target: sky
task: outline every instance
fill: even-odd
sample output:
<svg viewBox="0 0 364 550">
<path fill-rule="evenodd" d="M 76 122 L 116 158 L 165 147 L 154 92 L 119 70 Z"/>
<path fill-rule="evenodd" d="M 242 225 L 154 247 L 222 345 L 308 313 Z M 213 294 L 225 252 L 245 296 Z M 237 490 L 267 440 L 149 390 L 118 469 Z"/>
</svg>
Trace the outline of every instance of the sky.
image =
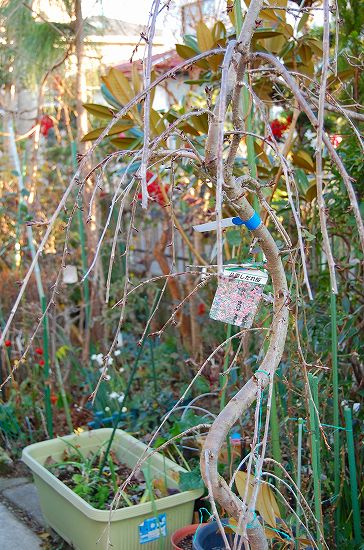
<svg viewBox="0 0 364 550">
<path fill-rule="evenodd" d="M 102 14 L 110 18 L 119 19 L 128 22 L 146 25 L 150 9 L 152 4 L 152 0 L 82 0 L 83 15 L 86 16 L 98 15 Z M 158 25 L 162 26 L 163 24 L 162 20 L 160 20 Z"/>
</svg>

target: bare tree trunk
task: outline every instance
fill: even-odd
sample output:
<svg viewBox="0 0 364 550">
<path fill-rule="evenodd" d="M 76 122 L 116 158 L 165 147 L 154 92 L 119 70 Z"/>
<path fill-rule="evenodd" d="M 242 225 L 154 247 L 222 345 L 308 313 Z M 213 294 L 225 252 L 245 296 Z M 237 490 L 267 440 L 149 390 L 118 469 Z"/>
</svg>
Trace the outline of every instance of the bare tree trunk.
<svg viewBox="0 0 364 550">
<path fill-rule="evenodd" d="M 81 0 L 75 0 L 75 15 L 76 19 L 75 36 L 75 47 L 77 62 L 76 93 L 77 132 L 77 140 L 78 152 L 83 155 L 86 149 L 86 144 L 80 140 L 87 132 L 88 128 L 87 113 L 83 105 L 87 99 L 86 77 L 84 59 L 84 22 L 82 14 Z"/>
<path fill-rule="evenodd" d="M 247 536 L 246 542 L 252 550 L 266 550 L 268 546 L 263 527 L 258 521 L 254 521 L 254 502 L 250 503 L 243 502 L 235 495 L 226 482 L 218 473 L 218 457 L 230 430 L 246 410 L 253 404 L 262 388 L 273 382 L 274 374 L 283 354 L 287 331 L 288 319 L 288 310 L 287 303 L 288 291 L 285 273 L 278 248 L 268 229 L 261 223 L 252 233 L 256 238 L 267 259 L 267 266 L 271 276 L 274 290 L 274 313 L 268 350 L 256 374 L 241 388 L 220 413 L 214 422 L 206 438 L 201 455 L 201 472 L 207 488 L 216 519 L 222 528 L 214 502 L 216 502 L 239 522 Z M 226 52 L 224 62 L 220 93 L 220 97 L 216 103 L 212 120 L 210 126 L 205 151 L 205 160 L 206 166 L 212 177 L 224 190 L 230 203 L 242 220 L 249 220 L 255 211 L 243 195 L 241 184 L 231 175 L 232 171 L 223 163 L 221 140 L 224 130 L 224 122 L 228 105 L 233 101 L 233 111 L 237 109 L 240 98 L 240 84 L 243 80 L 251 40 L 263 1 L 259 0 L 252 0 L 245 18 L 241 33 L 237 41 L 236 53 Z M 233 163 L 236 152 L 232 148 L 228 160 Z M 232 63 L 233 56 L 236 63 Z"/>
</svg>

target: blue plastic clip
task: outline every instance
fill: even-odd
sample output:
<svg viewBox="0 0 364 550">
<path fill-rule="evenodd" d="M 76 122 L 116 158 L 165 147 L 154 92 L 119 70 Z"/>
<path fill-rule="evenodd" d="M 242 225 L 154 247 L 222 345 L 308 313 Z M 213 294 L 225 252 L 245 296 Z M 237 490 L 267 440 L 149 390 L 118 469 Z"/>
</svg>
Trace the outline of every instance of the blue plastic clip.
<svg viewBox="0 0 364 550">
<path fill-rule="evenodd" d="M 258 228 L 262 222 L 261 218 L 260 217 L 257 212 L 254 212 L 253 216 L 249 219 L 245 221 L 240 218 L 241 217 L 236 217 L 232 218 L 232 221 L 234 225 L 244 225 L 251 231 L 252 231 Z"/>
</svg>

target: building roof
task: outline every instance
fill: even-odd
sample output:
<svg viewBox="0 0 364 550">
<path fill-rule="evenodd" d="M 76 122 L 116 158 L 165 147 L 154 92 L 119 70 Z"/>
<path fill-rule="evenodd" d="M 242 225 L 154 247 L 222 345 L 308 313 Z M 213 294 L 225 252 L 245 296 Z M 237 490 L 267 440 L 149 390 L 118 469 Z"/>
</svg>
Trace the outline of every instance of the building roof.
<svg viewBox="0 0 364 550">
<path fill-rule="evenodd" d="M 176 52 L 175 50 L 170 50 L 165 52 L 156 54 L 152 56 L 152 66 L 155 71 L 160 72 L 165 72 L 172 68 L 173 68 L 180 64 L 183 60 Z M 143 60 L 141 59 L 132 61 L 126 61 L 115 67 L 121 71 L 127 76 L 131 75 L 132 67 L 133 64 L 136 64 L 138 68 L 142 69 Z"/>
</svg>

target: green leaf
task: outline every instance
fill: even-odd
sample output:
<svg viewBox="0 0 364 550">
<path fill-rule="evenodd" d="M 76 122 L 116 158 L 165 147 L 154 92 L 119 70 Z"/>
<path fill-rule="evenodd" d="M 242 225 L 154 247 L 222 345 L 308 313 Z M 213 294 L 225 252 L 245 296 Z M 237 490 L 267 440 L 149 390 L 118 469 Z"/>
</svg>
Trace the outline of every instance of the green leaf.
<svg viewBox="0 0 364 550">
<path fill-rule="evenodd" d="M 307 22 L 309 18 L 309 12 L 308 14 L 307 12 L 303 14 L 298 24 L 297 30 L 300 31 L 301 31 L 304 26 Z"/>
<path fill-rule="evenodd" d="M 311 241 L 316 239 L 315 235 L 311 234 L 308 230 L 304 229 L 302 229 L 302 233 L 306 241 Z"/>
<path fill-rule="evenodd" d="M 307 190 L 305 194 L 305 198 L 307 202 L 312 202 L 317 196 L 317 189 L 316 182 L 314 182 Z"/>
<path fill-rule="evenodd" d="M 133 122 L 127 119 L 128 120 L 122 120 L 114 125 L 109 131 L 108 136 L 112 136 L 123 132 L 128 130 L 134 126 Z M 100 127 L 93 130 L 89 132 L 82 138 L 81 142 L 96 140 L 102 133 L 106 129 L 105 125 L 104 127 Z"/>
<path fill-rule="evenodd" d="M 123 72 L 115 68 L 111 68 L 106 76 L 102 77 L 101 79 L 107 87 L 111 94 L 123 105 L 127 104 L 134 96 L 134 93 L 130 84 Z"/>
<path fill-rule="evenodd" d="M 203 488 L 204 487 L 204 483 L 201 476 L 200 471 L 196 469 L 189 472 L 180 472 L 179 477 L 179 486 L 181 491 L 185 491 Z"/>
<path fill-rule="evenodd" d="M 122 150 L 133 149 L 139 145 L 142 139 L 138 138 L 130 137 L 125 137 L 121 138 L 117 137 L 118 138 L 113 138 L 110 140 L 113 145 Z"/>
<path fill-rule="evenodd" d="M 212 49 L 214 44 L 214 39 L 211 31 L 203 21 L 200 21 L 197 25 L 196 29 L 197 39 L 198 44 L 199 48 L 202 52 L 208 51 Z"/>
<path fill-rule="evenodd" d="M 232 246 L 239 246 L 241 243 L 242 239 L 240 230 L 236 229 L 231 229 L 227 231 L 226 235 L 228 243 Z"/>
<path fill-rule="evenodd" d="M 112 119 L 116 111 L 107 106 L 90 103 L 87 103 L 83 105 L 84 107 L 89 113 L 97 118 L 106 119 Z"/>
<path fill-rule="evenodd" d="M 314 172 L 315 170 L 315 166 L 313 161 L 311 157 L 307 152 L 303 150 L 300 150 L 293 154 L 292 161 L 294 165 L 304 169 L 305 170 L 310 172 Z"/>
<path fill-rule="evenodd" d="M 193 57 L 195 57 L 197 52 L 188 46 L 180 44 L 176 44 L 176 50 L 179 56 L 184 59 L 189 59 Z M 204 59 L 203 59 L 196 62 L 196 65 L 206 70 L 210 67 L 209 66 L 206 60 Z"/>
<path fill-rule="evenodd" d="M 257 29 L 254 33 L 253 37 L 256 39 L 263 39 L 277 37 L 283 35 L 283 32 L 269 28 L 264 28 L 260 29 Z"/>
</svg>

